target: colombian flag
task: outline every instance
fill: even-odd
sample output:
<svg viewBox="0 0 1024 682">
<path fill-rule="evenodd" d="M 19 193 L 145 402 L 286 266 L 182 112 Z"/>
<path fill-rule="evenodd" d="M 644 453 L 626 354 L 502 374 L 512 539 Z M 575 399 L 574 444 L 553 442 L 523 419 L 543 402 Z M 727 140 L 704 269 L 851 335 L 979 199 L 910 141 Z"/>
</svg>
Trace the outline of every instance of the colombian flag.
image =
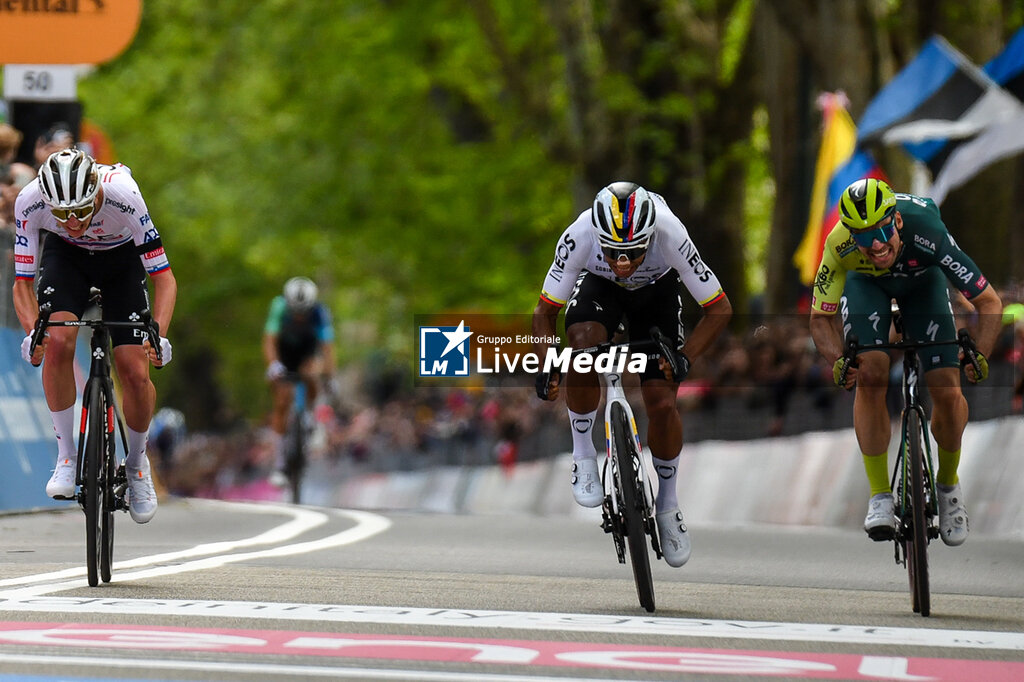
<svg viewBox="0 0 1024 682">
<path fill-rule="evenodd" d="M 793 264 L 799 270 L 801 284 L 811 286 L 820 261 L 825 239 L 838 220 L 838 200 L 843 190 L 854 181 L 866 177 L 885 178 L 874 159 L 867 151 L 856 151 L 857 129 L 846 108 L 847 100 L 845 94 L 841 93 L 824 93 L 819 99 L 818 103 L 823 112 L 824 125 L 821 146 L 816 164 L 808 222 L 803 238 L 793 257 Z"/>
<path fill-rule="evenodd" d="M 799 271 L 801 283 L 808 286 L 812 283 L 821 257 L 824 239 L 834 222 L 825 226 L 823 222 L 828 212 L 834 212 L 836 202 L 827 203 L 829 198 L 829 184 L 837 170 L 847 162 L 854 152 L 856 141 L 856 127 L 846 108 L 846 96 L 841 93 L 825 93 L 818 98 L 818 104 L 823 112 L 823 131 L 821 145 L 816 165 L 807 227 L 801 242 L 793 257 L 793 263 Z"/>
</svg>

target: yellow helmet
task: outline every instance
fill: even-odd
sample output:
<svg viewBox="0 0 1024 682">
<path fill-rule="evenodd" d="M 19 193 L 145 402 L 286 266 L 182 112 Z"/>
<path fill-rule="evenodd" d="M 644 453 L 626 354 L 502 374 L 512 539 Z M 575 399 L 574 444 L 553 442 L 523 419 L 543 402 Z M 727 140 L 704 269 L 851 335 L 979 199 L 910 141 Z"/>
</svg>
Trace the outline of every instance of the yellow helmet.
<svg viewBox="0 0 1024 682">
<path fill-rule="evenodd" d="M 839 212 L 841 221 L 849 230 L 860 230 L 872 227 L 890 215 L 896 209 L 896 197 L 890 186 L 884 181 L 873 178 L 865 178 L 852 183 L 843 192 L 839 201 Z"/>
</svg>

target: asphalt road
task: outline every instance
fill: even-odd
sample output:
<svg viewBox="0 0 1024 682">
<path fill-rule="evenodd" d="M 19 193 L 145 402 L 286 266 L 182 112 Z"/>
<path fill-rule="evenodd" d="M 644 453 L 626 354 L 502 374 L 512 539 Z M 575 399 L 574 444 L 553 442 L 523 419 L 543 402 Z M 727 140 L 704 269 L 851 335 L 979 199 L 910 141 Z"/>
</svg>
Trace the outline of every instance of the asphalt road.
<svg viewBox="0 0 1024 682">
<path fill-rule="evenodd" d="M 0 516 L 4 539 L 0 569 L 0 681 L 75 679 L 246 680 L 318 679 L 415 680 L 679 679 L 1024 680 L 1024 539 L 972 536 L 961 549 L 931 544 L 932 617 L 912 614 L 905 570 L 894 563 L 891 543 L 872 543 L 860 532 L 810 528 L 691 528 L 694 549 L 691 561 L 681 569 L 655 564 L 656 613 L 648 614 L 639 607 L 629 567 L 617 563 L 612 544 L 593 519 L 402 514 L 179 500 L 164 502 L 154 522 L 140 527 L 118 514 L 113 582 L 89 589 L 84 578 L 84 520 L 79 510 Z"/>
</svg>

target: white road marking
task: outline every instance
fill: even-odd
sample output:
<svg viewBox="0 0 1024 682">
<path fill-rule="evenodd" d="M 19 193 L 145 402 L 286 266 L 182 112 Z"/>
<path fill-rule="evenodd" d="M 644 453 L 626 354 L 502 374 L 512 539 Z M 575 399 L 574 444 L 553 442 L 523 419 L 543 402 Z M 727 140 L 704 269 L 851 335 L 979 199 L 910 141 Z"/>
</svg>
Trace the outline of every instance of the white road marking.
<svg viewBox="0 0 1024 682">
<path fill-rule="evenodd" d="M 16 588 L 0 592 L 0 612 L 59 612 L 63 614 L 128 614 L 361 623 L 520 630 L 680 636 L 769 641 L 798 641 L 1024 651 L 1024 633 L 912 628 L 895 628 L 826 624 L 736 621 L 586 614 L 468 610 L 431 608 L 236 601 L 102 598 L 45 596 L 56 592 L 85 586 L 84 569 L 79 568 L 2 580 L 0 586 Z M 256 551 L 228 553 L 239 548 L 284 542 L 325 523 L 328 517 L 324 512 L 283 505 L 230 505 L 233 511 L 286 513 L 292 515 L 292 520 L 257 536 L 238 540 L 199 545 L 183 551 L 148 556 L 115 563 L 115 580 L 124 581 L 196 571 L 254 559 L 301 554 L 355 543 L 390 528 L 391 520 L 376 514 L 351 510 L 331 510 L 357 522 L 355 527 L 319 540 L 275 546 Z M 308 675 L 329 675 L 312 670 L 326 670 L 337 676 L 339 668 L 309 668 Z M 191 557 L 204 557 L 172 565 L 153 565 Z M 10 655 L 0 655 L 0 660 L 14 660 Z M 495 676 L 504 681 L 517 677 Z"/>
<path fill-rule="evenodd" d="M 1024 633 L 916 628 L 879 627 L 831 624 L 738 621 L 588 614 L 467 610 L 461 609 L 315 604 L 246 601 L 184 600 L 39 596 L 23 594 L 0 593 L 0 612 L 59 612 L 66 617 L 77 614 L 122 614 L 299 621 L 490 629 L 653 635 L 713 638 L 733 640 L 788 641 L 996 650 L 1024 651 Z"/>
<path fill-rule="evenodd" d="M 120 582 L 208 569 L 252 559 L 296 555 L 340 546 L 360 541 L 382 532 L 391 526 L 391 520 L 376 514 L 351 510 L 331 510 L 355 521 L 358 525 L 345 531 L 319 540 L 275 546 L 262 550 L 232 554 L 226 553 L 238 548 L 284 542 L 325 523 L 329 517 L 323 512 L 285 505 L 247 505 L 231 504 L 232 511 L 263 513 L 270 511 L 292 514 L 294 519 L 259 535 L 238 540 L 203 544 L 186 550 L 146 556 L 113 563 L 114 579 Z M 85 581 L 81 579 L 65 580 L 85 575 L 84 567 L 1 580 L 0 587 L 27 585 L 21 588 L 0 591 L 0 598 L 16 599 L 42 595 L 85 586 Z M 168 562 L 176 562 L 196 556 L 205 558 L 168 565 L 154 565 Z"/>
</svg>

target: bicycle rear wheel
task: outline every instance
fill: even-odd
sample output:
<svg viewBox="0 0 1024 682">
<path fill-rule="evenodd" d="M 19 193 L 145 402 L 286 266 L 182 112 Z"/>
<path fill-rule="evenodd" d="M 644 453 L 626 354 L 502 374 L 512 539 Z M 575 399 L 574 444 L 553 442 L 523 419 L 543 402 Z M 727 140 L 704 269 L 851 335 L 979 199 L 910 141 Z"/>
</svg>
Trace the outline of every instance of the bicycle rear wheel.
<svg viewBox="0 0 1024 682">
<path fill-rule="evenodd" d="M 104 506 L 104 495 L 100 484 L 101 467 L 106 451 L 105 438 L 106 434 L 105 415 L 106 410 L 105 397 L 100 383 L 94 380 L 90 382 L 87 391 L 85 446 L 83 453 L 85 460 L 83 468 L 84 475 L 83 508 L 86 517 L 87 569 L 88 585 L 94 587 L 99 583 L 98 569 L 102 553 L 101 516 Z"/>
<path fill-rule="evenodd" d="M 912 527 L 911 532 L 906 534 L 904 539 L 913 610 L 924 616 L 930 616 L 930 596 L 927 555 L 928 533 L 926 522 L 926 499 L 925 495 L 926 475 L 922 437 L 923 433 L 920 416 L 916 410 L 911 410 L 908 415 L 907 424 L 907 454 L 910 464 L 910 516 Z"/>
<path fill-rule="evenodd" d="M 646 535 L 644 527 L 643 494 L 637 469 L 641 462 L 625 409 L 620 404 L 614 403 L 611 410 L 613 441 L 615 446 L 616 472 L 615 484 L 620 494 L 623 521 L 639 602 L 649 612 L 655 611 L 655 597 Z"/>
</svg>

